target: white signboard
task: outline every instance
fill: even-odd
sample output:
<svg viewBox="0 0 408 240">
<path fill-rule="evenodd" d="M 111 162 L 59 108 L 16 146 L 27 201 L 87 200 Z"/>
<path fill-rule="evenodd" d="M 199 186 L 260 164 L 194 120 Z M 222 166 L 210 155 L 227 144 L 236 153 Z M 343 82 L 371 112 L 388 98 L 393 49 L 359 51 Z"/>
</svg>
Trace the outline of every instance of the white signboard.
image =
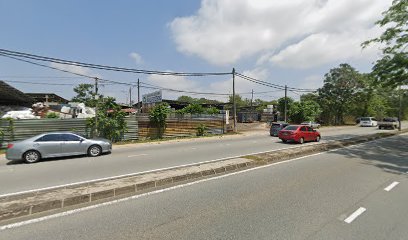
<svg viewBox="0 0 408 240">
<path fill-rule="evenodd" d="M 147 104 L 151 103 L 162 102 L 162 90 L 158 91 L 143 95 L 142 98 L 142 103 L 147 103 Z"/>
</svg>

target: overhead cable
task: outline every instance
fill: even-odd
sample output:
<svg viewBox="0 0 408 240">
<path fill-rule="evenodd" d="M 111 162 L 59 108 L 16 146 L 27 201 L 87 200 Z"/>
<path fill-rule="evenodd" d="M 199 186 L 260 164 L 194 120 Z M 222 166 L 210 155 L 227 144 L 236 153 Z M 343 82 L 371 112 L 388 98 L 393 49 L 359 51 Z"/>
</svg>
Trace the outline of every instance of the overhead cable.
<svg viewBox="0 0 408 240">
<path fill-rule="evenodd" d="M 144 70 L 128 68 L 96 64 L 92 64 L 75 61 L 61 59 L 48 57 L 37 55 L 14 51 L 4 49 L 0 49 L 0 54 L 4 56 L 10 56 L 39 61 L 42 61 L 75 66 L 97 69 L 111 71 L 125 72 L 142 74 L 159 75 L 187 76 L 209 76 L 214 75 L 212 76 L 223 75 L 229 75 L 232 73 L 219 72 L 215 72 L 199 73 L 195 72 L 191 73 L 183 72 L 159 71 L 149 70 Z"/>
</svg>

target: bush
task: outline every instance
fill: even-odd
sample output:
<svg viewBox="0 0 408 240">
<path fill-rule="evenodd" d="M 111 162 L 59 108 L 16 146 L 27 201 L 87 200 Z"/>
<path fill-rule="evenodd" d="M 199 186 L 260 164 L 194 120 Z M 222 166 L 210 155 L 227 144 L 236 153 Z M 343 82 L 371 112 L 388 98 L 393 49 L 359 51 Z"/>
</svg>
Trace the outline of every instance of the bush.
<svg viewBox="0 0 408 240">
<path fill-rule="evenodd" d="M 206 132 L 207 127 L 203 124 L 201 124 L 197 126 L 196 131 L 196 135 L 199 136 L 204 136 Z"/>
<path fill-rule="evenodd" d="M 111 97 L 106 97 L 99 100 L 97 104 L 98 106 L 97 116 L 98 118 L 96 123 L 95 117 L 87 119 L 87 132 L 89 128 L 92 131 L 90 135 L 94 137 L 99 136 L 106 138 L 111 141 L 114 142 L 120 141 L 127 130 L 127 125 L 125 119 L 125 113 L 121 111 L 121 107 L 117 104 L 115 99 Z M 96 135 L 92 132 L 97 129 L 98 133 Z"/>
<path fill-rule="evenodd" d="M 55 112 L 48 112 L 45 117 L 45 118 L 50 119 L 54 119 L 59 118 L 59 114 Z"/>
<path fill-rule="evenodd" d="M 151 122 L 154 126 L 158 128 L 157 136 L 158 138 L 162 138 L 164 131 L 166 127 L 166 123 L 167 115 L 168 115 L 170 111 L 169 106 L 167 103 L 162 103 L 157 105 L 150 111 L 149 116 L 149 118 Z"/>
</svg>

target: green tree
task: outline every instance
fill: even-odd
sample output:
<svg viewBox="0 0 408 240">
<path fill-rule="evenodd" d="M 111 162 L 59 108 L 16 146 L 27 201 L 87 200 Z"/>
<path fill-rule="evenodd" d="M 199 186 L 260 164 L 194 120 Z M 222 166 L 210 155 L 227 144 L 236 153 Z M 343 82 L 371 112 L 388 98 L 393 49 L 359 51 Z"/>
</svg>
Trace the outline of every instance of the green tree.
<svg viewBox="0 0 408 240">
<path fill-rule="evenodd" d="M 378 37 L 364 42 L 361 46 L 366 47 L 373 43 L 381 43 L 386 45 L 382 50 L 384 56 L 376 62 L 373 68 L 373 73 L 376 77 L 377 83 L 389 86 L 396 86 L 406 84 L 408 84 L 408 56 L 407 52 L 408 40 L 408 0 L 394 0 L 391 7 L 383 13 L 383 18 L 375 23 L 381 27 L 386 27 L 386 30 Z"/>
<path fill-rule="evenodd" d="M 184 95 L 179 97 L 178 96 L 177 101 L 182 102 L 191 103 L 195 102 L 195 99 L 189 96 L 184 96 Z"/>
<path fill-rule="evenodd" d="M 166 121 L 167 117 L 170 112 L 169 104 L 165 103 L 161 103 L 156 105 L 150 110 L 149 114 L 149 118 L 153 126 L 157 127 L 158 130 L 157 135 L 158 138 L 162 138 L 166 127 Z"/>
<path fill-rule="evenodd" d="M 259 112 L 263 112 L 264 111 L 262 110 L 267 108 L 267 105 L 272 105 L 276 106 L 278 105 L 278 101 L 275 100 L 271 101 L 264 101 L 260 99 L 255 99 L 253 103 L 253 108 L 254 106 L 255 111 Z"/>
<path fill-rule="evenodd" d="M 279 98 L 278 101 L 277 109 L 280 113 L 280 116 L 284 116 L 285 110 L 285 97 L 281 97 L 283 98 Z M 287 97 L 286 99 L 287 105 L 286 110 L 287 108 L 287 112 L 289 112 L 294 102 L 294 101 L 291 97 Z"/>
<path fill-rule="evenodd" d="M 250 106 L 250 99 L 243 99 L 240 95 L 236 94 L 235 96 L 235 100 L 236 108 L 238 109 L 242 107 L 246 107 Z M 231 94 L 229 97 L 229 103 L 233 104 L 233 97 Z"/>
<path fill-rule="evenodd" d="M 98 94 L 98 96 L 97 97 L 94 91 L 94 85 L 92 84 L 80 84 L 74 88 L 74 92 L 77 94 L 70 100 L 73 102 L 77 102 L 84 103 L 86 106 L 91 107 L 95 107 L 98 101 L 98 100 L 94 99 L 97 98 L 99 99 L 103 97 L 102 95 Z"/>
<path fill-rule="evenodd" d="M 196 103 L 192 103 L 182 109 L 178 111 L 178 113 L 185 114 L 203 114 L 205 111 L 201 104 Z"/>
<path fill-rule="evenodd" d="M 304 101 L 313 101 L 318 102 L 318 98 L 319 98 L 318 94 L 314 93 L 306 93 L 308 94 L 303 94 L 300 96 L 300 100 L 301 102 Z"/>
<path fill-rule="evenodd" d="M 220 112 L 220 110 L 215 107 L 208 107 L 210 108 L 205 108 L 205 113 L 208 114 L 219 114 Z"/>
<path fill-rule="evenodd" d="M 116 103 L 115 98 L 110 97 L 106 97 L 99 100 L 97 104 L 97 123 L 94 118 L 89 119 L 88 123 L 92 128 L 97 129 L 99 136 L 106 138 L 114 142 L 119 141 L 123 138 L 123 134 L 127 131 L 127 125 L 125 119 L 125 113 L 121 111 L 121 107 Z"/>
<path fill-rule="evenodd" d="M 288 113 L 289 118 L 290 122 L 299 123 L 303 122 L 304 121 L 315 121 L 320 114 L 321 113 L 321 109 L 318 103 L 314 101 L 311 101 L 307 100 L 309 101 L 294 102 L 292 103 L 291 108 Z"/>
<path fill-rule="evenodd" d="M 219 101 L 215 100 L 208 99 L 204 98 L 191 98 L 193 97 L 183 95 L 177 98 L 177 101 L 189 103 L 207 104 L 211 104 L 220 103 Z"/>
<path fill-rule="evenodd" d="M 325 76 L 323 88 L 318 89 L 319 97 L 319 103 L 322 108 L 322 118 L 325 123 L 338 125 L 339 124 L 344 124 L 344 118 L 350 107 L 356 100 L 357 93 L 360 91 L 363 85 L 362 80 L 362 75 L 355 70 L 354 68 L 347 64 L 340 64 L 340 66 L 332 69 Z"/>
</svg>

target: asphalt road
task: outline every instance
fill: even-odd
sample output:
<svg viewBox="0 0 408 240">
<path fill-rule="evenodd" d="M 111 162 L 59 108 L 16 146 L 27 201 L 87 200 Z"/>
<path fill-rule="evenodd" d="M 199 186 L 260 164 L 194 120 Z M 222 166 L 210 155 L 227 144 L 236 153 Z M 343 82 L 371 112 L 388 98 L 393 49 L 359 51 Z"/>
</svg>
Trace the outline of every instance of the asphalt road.
<svg viewBox="0 0 408 240">
<path fill-rule="evenodd" d="M 298 144 L 284 144 L 275 137 L 269 137 L 269 129 L 264 131 L 236 136 L 232 136 L 198 139 L 186 141 L 166 142 L 150 144 L 140 144 L 116 147 L 112 154 L 95 158 L 81 157 L 46 160 L 35 164 L 26 164 L 16 161 L 10 162 L 0 155 L 0 195 L 79 182 L 121 175 L 141 172 L 219 159 L 291 147 L 298 147 Z M 325 128 L 321 130 L 323 142 L 338 139 L 387 131 L 374 128 L 350 127 L 343 127 L 339 128 Z"/>
<path fill-rule="evenodd" d="M 0 231 L 0 239 L 39 239 L 43 240 L 74 239 L 253 239 L 385 239 L 407 239 L 408 231 L 408 206 L 406 202 L 408 194 L 408 182 L 406 173 L 408 168 L 407 134 L 295 160 L 275 165 L 265 166 L 236 174 L 212 178 L 199 182 L 121 202 L 10 229 Z"/>
</svg>

